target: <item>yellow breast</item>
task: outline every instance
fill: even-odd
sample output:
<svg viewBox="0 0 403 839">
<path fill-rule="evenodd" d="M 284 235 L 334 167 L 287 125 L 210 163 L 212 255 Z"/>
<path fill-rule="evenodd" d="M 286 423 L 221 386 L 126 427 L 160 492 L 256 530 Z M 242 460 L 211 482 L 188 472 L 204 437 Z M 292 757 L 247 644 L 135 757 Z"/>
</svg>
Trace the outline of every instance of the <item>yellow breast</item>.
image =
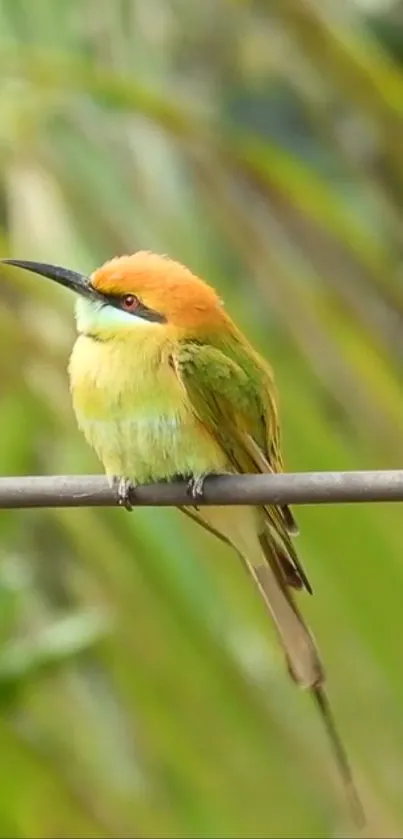
<svg viewBox="0 0 403 839">
<path fill-rule="evenodd" d="M 124 339 L 99 340 L 83 335 L 79 336 L 72 353 L 69 369 L 73 405 L 77 420 L 88 441 L 95 449 L 107 473 L 111 475 L 123 475 L 140 482 L 171 478 L 177 474 L 199 474 L 212 471 L 224 471 L 226 462 L 225 455 L 197 418 L 173 363 L 174 348 L 170 340 L 155 340 L 152 333 Z"/>
</svg>

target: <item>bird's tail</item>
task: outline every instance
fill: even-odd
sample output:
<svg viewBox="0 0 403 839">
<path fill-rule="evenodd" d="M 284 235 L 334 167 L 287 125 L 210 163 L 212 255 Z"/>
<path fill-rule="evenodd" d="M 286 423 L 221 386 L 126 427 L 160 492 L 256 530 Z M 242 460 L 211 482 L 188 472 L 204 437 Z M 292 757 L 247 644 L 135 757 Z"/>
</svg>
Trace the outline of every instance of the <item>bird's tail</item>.
<svg viewBox="0 0 403 839">
<path fill-rule="evenodd" d="M 315 642 L 296 605 L 284 577 L 283 563 L 277 559 L 269 540 L 265 536 L 261 543 L 266 561 L 256 564 L 244 555 L 242 557 L 248 571 L 257 585 L 276 626 L 285 654 L 290 674 L 299 686 L 310 690 L 325 726 L 341 776 L 343 780 L 357 825 L 361 827 L 365 824 L 364 811 L 355 786 L 348 758 L 335 724 L 329 701 L 324 688 L 324 671 Z"/>
<path fill-rule="evenodd" d="M 248 572 L 257 586 L 275 625 L 284 651 L 291 676 L 298 685 L 311 691 L 326 728 L 340 772 L 350 799 L 353 813 L 360 826 L 365 822 L 364 813 L 355 788 L 345 751 L 336 729 L 324 688 L 324 671 L 315 642 L 295 602 L 289 585 L 299 588 L 303 585 L 310 591 L 310 586 L 287 535 L 287 531 L 283 534 L 281 528 L 282 522 L 274 514 L 269 516 L 266 509 L 264 519 L 258 509 L 249 507 L 214 507 L 204 506 L 199 512 L 191 511 L 193 516 L 215 533 L 219 535 L 236 548 Z"/>
<path fill-rule="evenodd" d="M 346 790 L 350 804 L 352 814 L 357 825 L 360 828 L 364 827 L 366 821 L 364 809 L 356 788 L 349 761 L 344 747 L 336 726 L 328 698 L 323 685 L 312 686 L 311 691 L 324 723 Z"/>
<path fill-rule="evenodd" d="M 267 546 L 264 552 L 264 558 L 261 554 L 257 563 L 250 555 L 242 554 L 245 566 L 258 588 L 274 622 L 285 653 L 288 667 L 292 678 L 303 688 L 309 688 L 324 683 L 324 670 L 314 640 L 297 607 L 284 580 L 283 571 L 273 551 Z"/>
</svg>

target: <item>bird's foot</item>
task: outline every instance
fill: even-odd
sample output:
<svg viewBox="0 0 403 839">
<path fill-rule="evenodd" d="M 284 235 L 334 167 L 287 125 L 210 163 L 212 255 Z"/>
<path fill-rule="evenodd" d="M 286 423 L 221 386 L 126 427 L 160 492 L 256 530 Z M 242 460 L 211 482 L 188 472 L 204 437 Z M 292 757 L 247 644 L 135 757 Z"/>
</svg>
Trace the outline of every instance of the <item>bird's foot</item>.
<svg viewBox="0 0 403 839">
<path fill-rule="evenodd" d="M 204 496 L 204 483 L 207 475 L 200 475 L 198 476 L 193 476 L 188 480 L 187 487 L 187 491 L 193 501 L 196 502 L 202 500 Z"/>
<path fill-rule="evenodd" d="M 117 501 L 118 505 L 123 507 L 130 512 L 134 509 L 131 502 L 135 487 L 134 483 L 128 478 L 116 476 L 113 480 L 113 483 L 117 493 Z"/>
</svg>

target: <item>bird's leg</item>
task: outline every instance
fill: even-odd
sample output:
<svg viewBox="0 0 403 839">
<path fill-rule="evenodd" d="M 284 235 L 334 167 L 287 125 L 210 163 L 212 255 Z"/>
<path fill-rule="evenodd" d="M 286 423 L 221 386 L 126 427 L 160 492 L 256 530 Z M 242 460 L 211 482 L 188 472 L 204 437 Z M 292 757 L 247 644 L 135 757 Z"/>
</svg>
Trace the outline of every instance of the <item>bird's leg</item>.
<svg viewBox="0 0 403 839">
<path fill-rule="evenodd" d="M 187 491 L 194 502 L 199 501 L 203 499 L 204 493 L 204 483 L 207 476 L 206 474 L 196 476 L 192 476 L 188 481 L 187 486 Z"/>
<path fill-rule="evenodd" d="M 134 488 L 134 483 L 129 479 L 125 477 L 115 476 L 113 479 L 113 485 L 116 490 L 117 494 L 117 501 L 118 505 L 124 507 L 127 511 L 131 512 L 133 508 L 132 506 L 131 499 Z"/>
</svg>

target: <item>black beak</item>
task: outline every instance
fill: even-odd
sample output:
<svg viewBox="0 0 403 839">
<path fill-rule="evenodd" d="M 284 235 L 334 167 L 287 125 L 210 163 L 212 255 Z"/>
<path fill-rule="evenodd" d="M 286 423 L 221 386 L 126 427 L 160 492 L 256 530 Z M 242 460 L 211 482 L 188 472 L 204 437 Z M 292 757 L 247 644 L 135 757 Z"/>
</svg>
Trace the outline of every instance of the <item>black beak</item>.
<svg viewBox="0 0 403 839">
<path fill-rule="evenodd" d="M 91 286 L 89 278 L 81 274 L 62 267 L 31 261 L 8 259 L 3 259 L 0 262 L 6 264 L 30 271 L 48 278 L 70 289 L 83 296 L 90 297 L 93 299 L 99 296 L 96 290 Z"/>
</svg>

